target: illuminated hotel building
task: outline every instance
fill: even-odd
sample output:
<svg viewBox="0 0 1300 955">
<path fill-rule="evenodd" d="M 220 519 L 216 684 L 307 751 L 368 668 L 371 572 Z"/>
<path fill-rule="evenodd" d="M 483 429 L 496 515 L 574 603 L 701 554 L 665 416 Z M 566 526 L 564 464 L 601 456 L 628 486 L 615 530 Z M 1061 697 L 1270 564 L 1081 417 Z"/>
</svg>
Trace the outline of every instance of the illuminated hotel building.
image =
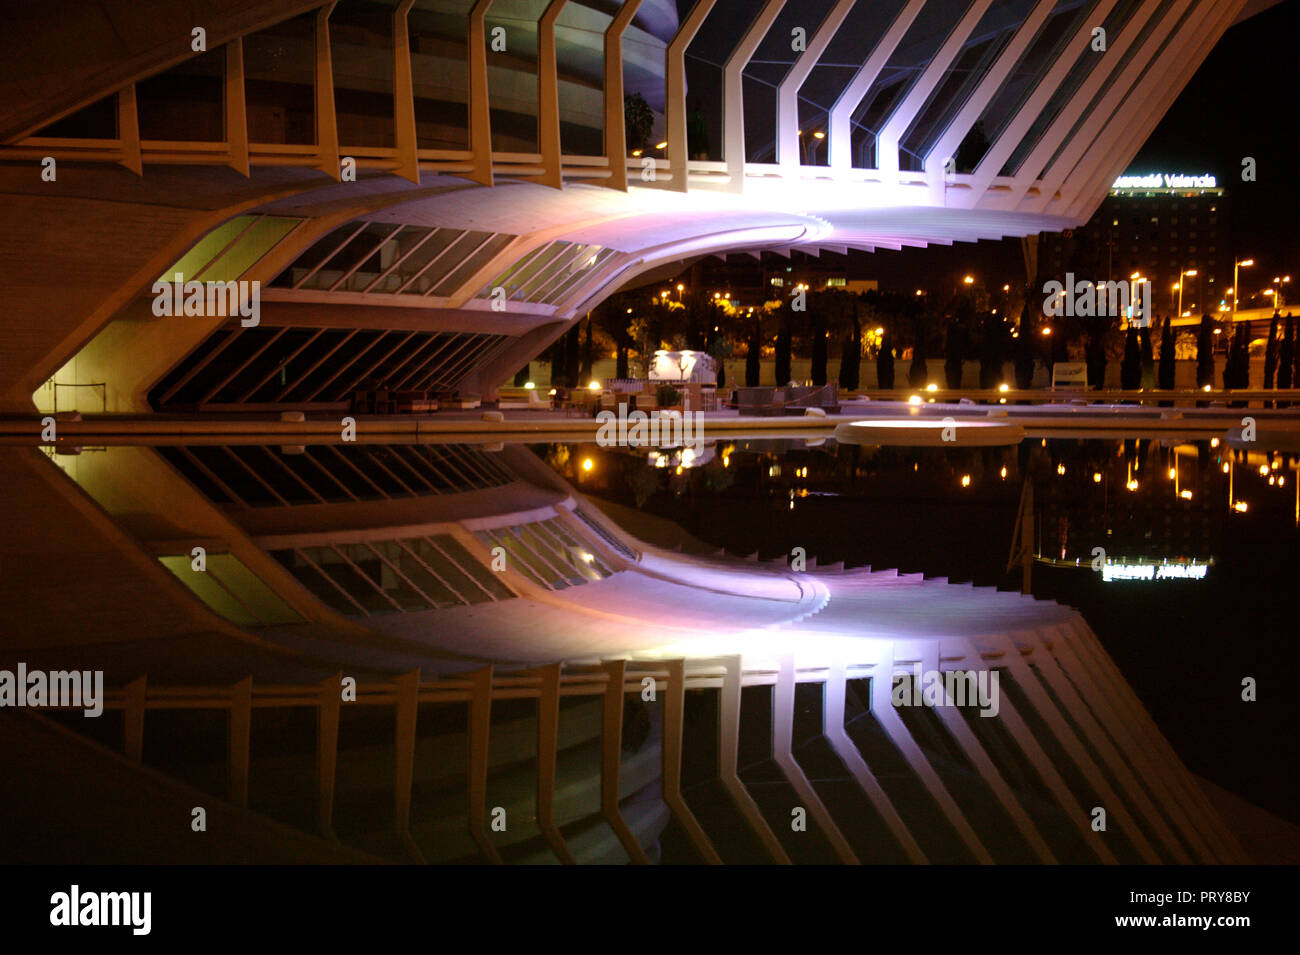
<svg viewBox="0 0 1300 955">
<path fill-rule="evenodd" d="M 1107 281 L 1126 280 L 1135 273 L 1152 281 L 1155 313 L 1162 316 L 1176 314 L 1179 301 L 1177 286 L 1181 273 L 1195 271 L 1195 275 L 1183 277 L 1182 306 L 1184 314 L 1216 313 L 1233 284 L 1229 196 L 1213 177 L 1160 173 L 1118 178 L 1096 212 L 1082 227 L 1043 235 L 1040 241 L 1039 275 L 1050 277 L 1073 271 L 1080 280 Z"/>
</svg>

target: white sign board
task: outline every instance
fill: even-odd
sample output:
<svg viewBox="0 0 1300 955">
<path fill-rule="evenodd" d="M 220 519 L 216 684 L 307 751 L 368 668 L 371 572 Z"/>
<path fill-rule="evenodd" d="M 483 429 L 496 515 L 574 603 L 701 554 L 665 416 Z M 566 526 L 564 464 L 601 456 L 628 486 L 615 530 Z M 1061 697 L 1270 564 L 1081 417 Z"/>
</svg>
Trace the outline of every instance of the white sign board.
<svg viewBox="0 0 1300 955">
<path fill-rule="evenodd" d="M 1059 386 L 1087 388 L 1087 367 L 1086 362 L 1057 362 L 1053 364 L 1051 388 L 1055 389 Z"/>
<path fill-rule="evenodd" d="M 1160 188 L 1179 189 L 1202 188 L 1217 188 L 1216 178 L 1210 174 L 1197 175 L 1153 173 L 1146 175 L 1128 175 L 1119 177 L 1113 184 L 1113 189 L 1145 189 Z"/>
</svg>

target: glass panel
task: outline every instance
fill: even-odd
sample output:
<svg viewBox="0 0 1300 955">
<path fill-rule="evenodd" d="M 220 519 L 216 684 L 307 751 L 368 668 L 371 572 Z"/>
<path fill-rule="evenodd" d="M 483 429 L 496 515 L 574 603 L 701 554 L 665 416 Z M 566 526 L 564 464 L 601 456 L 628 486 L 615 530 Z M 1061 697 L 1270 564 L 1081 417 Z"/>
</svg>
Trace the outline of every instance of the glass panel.
<svg viewBox="0 0 1300 955">
<path fill-rule="evenodd" d="M 876 135 L 923 73 L 966 11 L 970 3 L 964 1 L 959 3 L 927 3 L 916 17 L 863 99 L 853 111 L 853 164 L 858 167 L 875 168 L 880 165 L 876 151 Z"/>
<path fill-rule="evenodd" d="M 142 140 L 198 142 L 219 142 L 225 139 L 224 108 L 225 50 L 218 48 L 191 57 L 162 73 L 139 81 L 136 86 L 139 133 Z"/>
<path fill-rule="evenodd" d="M 302 617 L 233 554 L 208 554 L 207 561 L 208 574 L 213 575 L 265 624 L 292 623 L 300 622 Z"/>
<path fill-rule="evenodd" d="M 451 295 L 478 270 L 486 265 L 510 243 L 514 236 L 476 232 L 471 234 L 474 238 L 474 243 L 465 245 L 466 254 L 434 289 L 431 294 L 443 296 Z"/>
<path fill-rule="evenodd" d="M 475 0 L 420 0 L 407 16 L 415 97 L 417 141 L 420 148 L 458 150 L 468 148 L 469 123 L 466 99 L 468 69 L 467 62 L 467 16 Z"/>
<path fill-rule="evenodd" d="M 538 85 L 534 65 L 537 61 L 537 23 L 549 0 L 516 0 L 508 4 L 496 3 L 489 7 L 485 20 L 487 36 L 497 27 L 503 28 L 507 39 L 508 62 L 518 65 L 497 71 L 490 80 L 489 93 L 492 151 L 534 153 L 538 151 Z"/>
<path fill-rule="evenodd" d="M 922 109 L 900 141 L 900 169 L 919 170 L 924 169 L 924 160 L 935 141 L 942 135 L 1016 34 L 1038 0 L 997 0 L 985 12 L 959 55 L 947 69 Z"/>
<path fill-rule="evenodd" d="M 580 584 L 584 580 L 572 565 L 559 551 L 554 538 L 545 536 L 539 531 L 537 525 L 530 524 L 510 528 L 538 558 L 541 565 L 545 567 L 548 578 L 555 586 Z"/>
<path fill-rule="evenodd" d="M 964 144 L 963 155 L 959 156 L 958 171 L 971 171 L 979 164 L 991 144 L 1003 134 L 1006 126 L 1020 111 L 1026 100 L 1061 58 L 1074 59 L 1074 64 L 1044 108 L 1044 112 L 1054 115 L 1071 96 L 1099 59 L 1085 43 L 1083 52 L 1071 53 L 1065 49 L 1080 29 L 1088 23 L 1095 2 L 1076 3 L 1071 0 L 1061 0 L 982 113 L 978 125 L 979 135 L 970 137 L 970 144 Z M 1121 0 L 1102 23 L 1108 34 L 1124 22 L 1139 0 Z"/>
<path fill-rule="evenodd" d="M 359 615 L 361 611 L 357 605 L 341 592 L 335 582 L 310 561 L 308 555 L 291 550 L 280 550 L 271 552 L 272 556 L 282 564 L 318 599 L 338 613 L 351 616 Z"/>
<path fill-rule="evenodd" d="M 383 579 L 379 559 L 359 545 L 351 544 L 340 544 L 333 547 L 328 546 L 303 548 L 303 552 L 369 613 L 374 614 L 391 613 L 396 609 L 386 596 L 381 583 Z"/>
<path fill-rule="evenodd" d="M 315 143 L 315 11 L 273 25 L 243 39 L 248 130 L 250 143 L 309 145 Z"/>
<path fill-rule="evenodd" d="M 1101 102 L 1109 93 L 1128 62 L 1167 13 L 1172 0 L 1165 0 L 1153 16 L 1144 26 L 1129 52 L 1128 60 L 1109 75 L 1071 127 L 1070 131 L 1056 148 L 1052 156 L 1037 173 L 1036 178 L 1040 178 L 1067 147 Z M 1018 172 L 1029 152 L 1028 144 L 1036 145 L 1038 139 L 1047 131 L 1045 125 L 1040 129 L 1040 123 L 1036 122 L 1023 142 L 1007 163 L 1008 168 L 1014 168 Z M 1179 27 L 1175 26 L 1161 43 L 1154 56 L 1148 58 L 1134 86 L 1139 87 L 1153 65 L 1158 63 L 1170 41 L 1178 35 Z M 1188 15 L 1185 11 L 1178 24 Z"/>
<path fill-rule="evenodd" d="M 584 581 L 599 581 L 603 576 L 592 552 L 573 541 L 562 539 L 555 521 L 544 521 L 529 527 L 548 548 L 548 556 L 554 554 L 566 573 L 566 577 L 571 583 L 578 584 Z"/>
<path fill-rule="evenodd" d="M 393 5 L 359 0 L 341 0 L 331 12 L 329 22 L 331 56 L 339 142 L 343 147 L 356 146 L 393 147 L 395 143 L 393 78 L 394 70 L 392 26 Z"/>
<path fill-rule="evenodd" d="M 262 622 L 220 585 L 215 577 L 192 569 L 191 558 L 187 555 L 159 557 L 160 562 L 211 609 L 225 619 L 242 626 L 256 626 Z"/>
<path fill-rule="evenodd" d="M 423 539 L 408 539 L 397 542 L 389 542 L 384 545 L 389 548 L 388 555 L 411 580 L 417 586 L 434 601 L 434 606 L 443 607 L 465 604 L 467 594 L 462 594 L 459 589 L 454 589 L 455 580 L 449 580 L 437 563 L 436 551 L 431 555 L 432 550 Z"/>
<path fill-rule="evenodd" d="M 613 19 L 610 14 L 583 3 L 568 3 L 561 11 L 556 24 L 555 35 L 559 81 L 559 102 L 561 125 L 561 154 L 598 156 L 603 155 L 603 98 L 604 56 L 603 35 Z"/>
<path fill-rule="evenodd" d="M 508 568 L 519 572 L 541 588 L 550 589 L 548 582 L 549 573 L 543 572 L 535 555 L 531 555 L 518 539 L 505 528 L 476 532 L 476 536 L 490 552 L 499 546 L 505 549 Z"/>
<path fill-rule="evenodd" d="M 466 596 L 473 602 L 480 602 L 487 599 L 508 599 L 515 596 L 514 592 L 506 585 L 499 574 L 491 569 L 476 558 L 458 542 L 450 536 L 440 536 L 434 539 L 436 543 L 456 565 L 486 591 L 486 595 L 476 588 L 472 587 L 467 588 Z"/>
<path fill-rule="evenodd" d="M 377 223 L 371 222 L 336 252 L 325 265 L 303 282 L 302 288 L 327 290 L 343 279 L 350 271 L 355 270 L 350 279 L 356 279 L 359 274 L 366 277 L 356 285 L 338 285 L 341 290 L 364 286 L 377 277 L 381 271 L 381 256 L 386 242 L 400 227 L 390 223 Z M 390 246 L 386 264 L 391 264 L 394 256 Z"/>
<path fill-rule="evenodd" d="M 797 59 L 804 54 L 793 49 L 793 29 L 803 29 L 805 43 L 811 43 L 819 26 L 834 6 L 836 0 L 803 0 L 803 2 L 785 4 L 760 42 L 743 72 L 743 101 L 746 162 L 776 163 L 776 123 L 777 89 Z"/>
</svg>

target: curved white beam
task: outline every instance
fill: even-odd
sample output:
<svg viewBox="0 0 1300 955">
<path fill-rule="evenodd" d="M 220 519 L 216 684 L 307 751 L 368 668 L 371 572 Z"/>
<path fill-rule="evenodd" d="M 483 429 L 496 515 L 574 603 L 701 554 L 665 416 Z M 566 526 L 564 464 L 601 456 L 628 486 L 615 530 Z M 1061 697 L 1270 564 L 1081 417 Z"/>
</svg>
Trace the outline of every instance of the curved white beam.
<svg viewBox="0 0 1300 955">
<path fill-rule="evenodd" d="M 1006 161 L 1055 93 L 1074 65 L 1074 58 L 1068 55 L 1061 55 L 1025 100 L 1015 115 L 992 142 L 971 177 L 971 184 L 983 207 L 990 185 Z M 1090 42 L 1093 27 L 1101 23 L 1116 4 L 1117 0 L 1100 0 L 1087 19 L 1079 26 L 1063 50 L 1082 51 Z M 1080 103 L 1077 93 L 1061 112 L 1068 113 L 1082 109 L 1086 102 Z"/>
<path fill-rule="evenodd" d="M 743 71 L 775 19 L 785 4 L 785 0 L 767 0 L 759 14 L 751 24 L 724 65 L 723 79 L 724 158 L 730 179 L 728 184 L 731 192 L 744 191 L 745 159 L 745 143 L 743 89 Z"/>
<path fill-rule="evenodd" d="M 557 189 L 563 186 L 557 58 L 555 39 L 555 24 L 568 0 L 550 0 L 539 20 L 537 28 L 538 59 L 539 133 L 539 150 L 544 173 L 538 180 Z"/>
<path fill-rule="evenodd" d="M 899 171 L 899 144 L 901 138 L 921 110 L 948 69 L 960 54 L 967 40 L 993 0 L 974 0 L 925 69 L 908 90 L 902 102 L 893 108 L 888 118 L 877 135 L 876 168 L 885 176 L 896 177 Z"/>
<path fill-rule="evenodd" d="M 801 165 L 798 135 L 799 112 L 798 107 L 799 91 L 852 8 L 856 0 L 839 0 L 828 14 L 778 87 L 776 123 L 777 127 L 777 158 L 780 165 L 787 168 Z"/>
<path fill-rule="evenodd" d="M 697 0 L 667 47 L 665 72 L 666 94 L 665 117 L 669 169 L 671 176 L 671 189 L 684 192 L 688 189 L 688 150 L 686 114 L 685 51 L 713 7 L 716 0 Z"/>
<path fill-rule="evenodd" d="M 627 150 L 625 120 L 622 43 L 623 36 L 639 8 L 643 0 L 625 0 L 604 34 L 604 135 L 606 158 L 611 174 L 605 184 L 622 192 L 627 190 Z"/>
<path fill-rule="evenodd" d="M 833 169 L 844 171 L 851 168 L 851 115 L 866 94 L 927 0 L 908 0 L 907 4 L 899 13 L 871 53 L 832 107 L 828 124 L 830 165 Z"/>
<path fill-rule="evenodd" d="M 1058 200 L 1071 215 L 1078 217 L 1081 211 L 1094 211 L 1116 176 L 1126 167 L 1149 133 L 1177 97 L 1231 22 L 1231 18 L 1246 0 L 1230 0 L 1226 4 L 1201 0 L 1196 19 L 1183 27 L 1166 52 L 1163 71 L 1143 84 L 1121 108 L 1121 115 L 1131 116 L 1129 123 L 1117 123 L 1114 135 L 1109 131 L 1092 144 L 1077 168 L 1081 175 L 1068 177 L 1060 191 L 1062 199 L 1056 200 L 1052 194 L 1043 197 L 1045 207 Z M 1199 23 L 1201 31 L 1192 28 Z"/>
<path fill-rule="evenodd" d="M 1056 193 L 1079 159 L 1108 124 L 1124 125 L 1116 122 L 1118 108 L 1143 72 L 1156 56 L 1163 42 L 1180 23 L 1192 4 L 1192 0 L 1174 0 L 1162 19 L 1153 25 L 1138 49 L 1130 56 L 1128 52 L 1135 42 L 1139 24 L 1133 24 L 1105 54 L 1121 69 L 1102 99 L 1086 118 L 1070 140 L 1064 142 L 1074 124 L 1067 125 L 1058 118 L 1027 156 L 1016 179 L 1012 194 L 1018 200 L 1032 181 L 1061 146 L 1061 152 L 1042 177 L 1040 195 L 1050 197 Z M 1086 82 L 1082 85 L 1094 91 L 1100 87 L 1099 82 Z"/>
<path fill-rule="evenodd" d="M 941 187 L 946 162 L 956 151 L 1030 45 L 1056 4 L 1056 0 L 1040 0 L 1000 54 L 993 65 L 950 122 L 925 157 L 925 168 L 934 186 L 937 176 Z"/>
</svg>

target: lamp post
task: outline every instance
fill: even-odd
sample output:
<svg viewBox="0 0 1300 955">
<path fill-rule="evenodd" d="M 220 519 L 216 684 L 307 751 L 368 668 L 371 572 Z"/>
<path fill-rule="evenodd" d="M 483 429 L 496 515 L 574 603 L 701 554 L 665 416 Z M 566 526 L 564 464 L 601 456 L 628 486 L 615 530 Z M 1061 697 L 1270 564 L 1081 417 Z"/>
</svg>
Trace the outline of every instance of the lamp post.
<svg viewBox="0 0 1300 955">
<path fill-rule="evenodd" d="M 1273 281 L 1274 289 L 1274 300 L 1275 308 L 1279 310 L 1283 307 L 1283 284 L 1291 282 L 1291 278 L 1288 274 L 1287 276 L 1275 277 Z"/>
<path fill-rule="evenodd" d="M 1181 318 L 1183 313 L 1182 304 L 1184 278 L 1190 276 L 1196 276 L 1198 273 L 1196 269 L 1186 270 L 1180 272 L 1179 280 L 1176 286 L 1178 293 L 1178 302 L 1177 315 Z"/>
<path fill-rule="evenodd" d="M 1136 288 L 1138 283 L 1146 281 L 1139 271 L 1130 274 L 1130 289 Z M 1135 310 L 1134 305 L 1130 304 L 1124 328 L 1131 324 L 1135 314 Z"/>
<path fill-rule="evenodd" d="M 1250 267 L 1254 265 L 1253 259 L 1237 260 L 1234 257 L 1234 273 L 1233 296 L 1232 321 L 1235 327 L 1236 316 L 1239 299 L 1239 269 L 1242 267 Z"/>
</svg>

